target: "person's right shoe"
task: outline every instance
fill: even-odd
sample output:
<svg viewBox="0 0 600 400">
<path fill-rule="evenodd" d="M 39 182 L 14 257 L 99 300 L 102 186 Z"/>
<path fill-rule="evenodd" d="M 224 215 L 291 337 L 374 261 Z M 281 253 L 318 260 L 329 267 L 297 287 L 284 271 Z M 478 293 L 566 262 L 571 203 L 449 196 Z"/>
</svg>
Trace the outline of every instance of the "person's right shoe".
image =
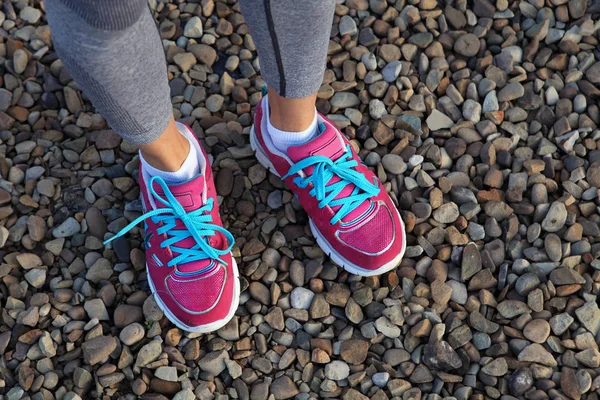
<svg viewBox="0 0 600 400">
<path fill-rule="evenodd" d="M 208 333 L 219 329 L 228 323 L 234 315 L 239 303 L 240 287 L 236 262 L 230 252 L 234 242 L 233 236 L 223 228 L 218 209 L 217 196 L 208 159 L 192 131 L 186 126 L 179 124 L 180 131 L 186 135 L 201 157 L 199 161 L 201 174 L 188 181 L 177 184 L 168 184 L 160 177 L 150 177 L 140 165 L 139 183 L 145 214 L 133 221 L 107 242 L 123 235 L 140 222 L 145 221 L 146 266 L 149 284 L 158 305 L 170 321 L 183 330 L 198 333 Z"/>
<path fill-rule="evenodd" d="M 269 106 L 266 97 L 255 108 L 255 123 L 251 133 L 251 146 L 255 150 L 258 161 L 283 180 L 297 197 L 310 218 L 311 230 L 319 245 L 333 261 L 351 273 L 362 276 L 379 275 L 398 267 L 406 247 L 404 224 L 390 197 L 374 173 L 364 165 L 347 140 L 331 121 L 319 114 L 319 135 L 304 145 L 290 147 L 286 153 L 277 150 L 270 140 L 264 108 Z"/>
</svg>

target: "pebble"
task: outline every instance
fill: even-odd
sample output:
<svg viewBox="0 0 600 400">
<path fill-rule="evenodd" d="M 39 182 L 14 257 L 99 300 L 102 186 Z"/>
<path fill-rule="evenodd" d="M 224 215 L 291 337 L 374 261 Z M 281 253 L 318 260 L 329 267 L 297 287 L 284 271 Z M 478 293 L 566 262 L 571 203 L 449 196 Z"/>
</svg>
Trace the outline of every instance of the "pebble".
<svg viewBox="0 0 600 400">
<path fill-rule="evenodd" d="M 449 343 L 444 341 L 435 341 L 424 346 L 423 353 L 423 363 L 429 367 L 435 369 L 440 369 L 446 371 L 450 371 L 462 367 L 462 362 L 459 356 Z"/>
<path fill-rule="evenodd" d="M 499 102 L 511 101 L 520 98 L 525 95 L 525 89 L 520 83 L 514 82 L 508 84 L 500 90 L 497 96 Z"/>
<path fill-rule="evenodd" d="M 25 278 L 29 284 L 35 288 L 41 288 L 44 284 L 46 280 L 46 270 L 40 269 L 33 269 L 25 273 Z"/>
<path fill-rule="evenodd" d="M 315 295 L 311 290 L 301 287 L 296 287 L 290 295 L 290 303 L 293 308 L 304 310 L 307 310 L 310 306 L 312 302 Z"/>
<path fill-rule="evenodd" d="M 166 366 L 162 366 L 158 368 L 157 368 L 154 374 L 155 376 L 156 377 L 165 381 L 172 382 L 176 382 L 178 381 L 178 377 L 177 370 L 175 367 Z"/>
<path fill-rule="evenodd" d="M 518 368 L 511 376 L 510 382 L 509 384 L 511 392 L 513 395 L 517 396 L 521 395 L 527 391 L 531 388 L 534 382 L 532 370 L 528 368 Z"/>
<path fill-rule="evenodd" d="M 393 154 L 385 154 L 382 159 L 382 164 L 385 169 L 395 175 L 403 174 L 407 168 L 406 162 L 405 164 L 403 160 L 400 156 Z"/>
<path fill-rule="evenodd" d="M 500 377 L 505 375 L 508 371 L 508 365 L 505 359 L 501 357 L 494 360 L 487 364 L 482 367 L 481 371 L 486 374 L 491 376 Z"/>
<path fill-rule="evenodd" d="M 339 25 L 339 31 L 341 36 L 349 35 L 352 36 L 356 35 L 358 33 L 358 29 L 356 24 L 353 18 L 347 15 L 346 15 L 341 18 Z"/>
<path fill-rule="evenodd" d="M 349 366 L 345 363 L 341 361 L 335 361 L 328 363 L 325 367 L 325 375 L 328 379 L 335 380 L 339 381 L 345 379 L 349 376 L 350 371 Z"/>
<path fill-rule="evenodd" d="M 330 102 L 333 107 L 342 108 L 349 108 L 359 106 L 360 102 L 357 96 L 350 92 L 339 92 L 334 95 Z"/>
<path fill-rule="evenodd" d="M 463 56 L 467 57 L 471 57 L 476 55 L 479 51 L 480 47 L 480 43 L 479 39 L 476 35 L 469 33 L 459 36 L 454 44 L 454 51 Z"/>
<path fill-rule="evenodd" d="M 433 216 L 436 221 L 440 223 L 445 223 L 445 224 L 454 222 L 459 217 L 460 213 L 456 204 L 452 202 L 444 204 L 433 212 Z"/>
<path fill-rule="evenodd" d="M 147 344 L 140 348 L 140 349 L 135 360 L 135 366 L 142 367 L 156 360 L 160 355 L 162 351 L 162 347 L 160 342 L 156 340 L 152 340 Z"/>
<path fill-rule="evenodd" d="M 270 386 L 270 391 L 276 400 L 283 400 L 292 398 L 300 393 L 297 387 L 293 381 L 286 375 L 283 375 L 273 381 Z"/>
<path fill-rule="evenodd" d="M 13 56 L 13 66 L 17 74 L 20 74 L 24 72 L 27 66 L 28 61 L 28 57 L 26 52 L 21 49 L 17 49 L 19 50 L 16 50 Z"/>
<path fill-rule="evenodd" d="M 38 9 L 28 6 L 26 6 L 21 10 L 19 15 L 21 19 L 22 19 L 31 24 L 36 24 L 40 19 L 42 15 L 41 11 Z"/>
<path fill-rule="evenodd" d="M 557 363 L 555 359 L 542 345 L 537 343 L 533 343 L 524 348 L 518 355 L 518 360 L 524 362 L 529 362 L 536 363 L 547 366 L 551 367 L 555 367 Z"/>
<path fill-rule="evenodd" d="M 525 337 L 533 342 L 538 343 L 544 343 L 547 339 L 550 334 L 551 329 L 550 324 L 546 321 L 542 319 L 534 319 L 527 324 L 524 328 L 523 333 Z"/>
<path fill-rule="evenodd" d="M 439 111 L 434 109 L 429 116 L 426 121 L 428 127 L 433 131 L 450 128 L 454 126 L 454 122 L 447 116 Z"/>
<path fill-rule="evenodd" d="M 73 217 L 69 217 L 60 225 L 51 232 L 55 238 L 63 238 L 70 237 L 79 232 L 81 228 L 79 222 L 75 219 Z"/>
<path fill-rule="evenodd" d="M 117 342 L 113 337 L 109 336 L 98 336 L 94 338 L 86 341 L 81 345 L 84 359 L 87 364 L 94 365 L 100 362 L 108 357 L 113 351 L 117 346 Z"/>
<path fill-rule="evenodd" d="M 95 319 L 109 321 L 109 315 L 105 305 L 102 299 L 96 298 L 97 299 L 92 299 L 85 302 L 84 308 L 90 319 L 97 318 Z"/>
<path fill-rule="evenodd" d="M 128 325 L 122 329 L 119 335 L 120 340 L 126 345 L 130 346 L 142 340 L 145 334 L 145 331 L 142 325 L 136 322 L 135 322 Z"/>
<path fill-rule="evenodd" d="M 567 211 L 564 203 L 559 202 L 555 202 L 551 204 L 551 205 L 544 219 L 541 224 L 542 228 L 543 229 L 548 232 L 556 232 L 560 230 L 565 224 L 567 217 Z"/>
<path fill-rule="evenodd" d="M 203 33 L 203 27 L 202 20 L 198 16 L 194 16 L 189 20 L 186 23 L 183 29 L 183 35 L 189 38 L 198 38 L 202 37 Z"/>
</svg>

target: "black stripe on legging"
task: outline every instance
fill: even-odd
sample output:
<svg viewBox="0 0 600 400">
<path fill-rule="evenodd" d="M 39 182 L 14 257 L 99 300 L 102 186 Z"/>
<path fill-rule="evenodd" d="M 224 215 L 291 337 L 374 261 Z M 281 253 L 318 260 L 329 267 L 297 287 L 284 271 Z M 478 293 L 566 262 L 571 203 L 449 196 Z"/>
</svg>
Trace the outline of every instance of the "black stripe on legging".
<svg viewBox="0 0 600 400">
<path fill-rule="evenodd" d="M 282 61 L 279 44 L 275 30 L 273 18 L 271 10 L 271 0 L 264 0 L 264 4 L 267 18 L 269 31 L 275 53 L 276 60 L 279 74 L 280 90 L 279 94 L 283 97 L 285 96 L 286 86 L 283 63 Z"/>
</svg>

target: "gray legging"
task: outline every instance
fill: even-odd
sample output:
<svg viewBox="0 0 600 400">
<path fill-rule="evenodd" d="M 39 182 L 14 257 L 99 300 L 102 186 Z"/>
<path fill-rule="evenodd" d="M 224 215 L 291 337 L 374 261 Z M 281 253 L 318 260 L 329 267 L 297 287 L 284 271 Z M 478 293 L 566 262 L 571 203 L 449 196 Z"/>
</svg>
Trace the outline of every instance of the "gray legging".
<svg viewBox="0 0 600 400">
<path fill-rule="evenodd" d="M 115 131 L 133 144 L 147 144 L 157 139 L 166 128 L 172 115 L 172 110 L 164 51 L 157 29 L 146 0 L 46 0 L 45 4 L 55 47 L 63 63 L 78 84 Z M 294 98 L 305 97 L 317 91 L 322 81 L 335 3 L 335 0 L 240 0 L 244 17 L 259 53 L 262 78 L 282 96 Z"/>
</svg>

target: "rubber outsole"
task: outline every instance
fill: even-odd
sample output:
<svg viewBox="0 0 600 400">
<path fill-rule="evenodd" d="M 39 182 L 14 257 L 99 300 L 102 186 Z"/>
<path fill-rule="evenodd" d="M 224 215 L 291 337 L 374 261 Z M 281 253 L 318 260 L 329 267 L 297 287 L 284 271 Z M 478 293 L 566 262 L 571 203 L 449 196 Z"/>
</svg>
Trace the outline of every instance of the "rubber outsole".
<svg viewBox="0 0 600 400">
<path fill-rule="evenodd" d="M 169 310 L 159 296 L 155 295 L 154 297 L 158 306 L 172 323 L 179 328 L 192 333 L 208 333 L 216 331 L 226 325 L 233 317 L 239 305 L 240 291 L 239 273 L 235 259 L 232 257 L 234 277 L 233 275 L 234 283 L 234 296 L 230 310 L 225 318 L 208 324 L 195 327 L 188 326 L 175 317 L 173 313 Z M 146 265 L 148 280 L 153 296 L 156 292 L 155 287 L 150 276 L 147 265 Z"/>
<path fill-rule="evenodd" d="M 367 277 L 372 276 L 377 276 L 395 269 L 399 265 L 406 250 L 406 240 L 403 241 L 401 251 L 393 260 L 374 270 L 369 270 L 356 265 L 337 253 L 323 236 L 313 222 L 309 217 L 309 223 L 312 233 L 321 249 L 329 256 L 331 260 L 349 272 L 355 275 Z M 276 176 L 280 177 L 273 165 L 257 140 L 254 126 L 251 127 L 250 140 L 251 148 L 255 151 L 257 160 L 267 169 Z M 399 214 L 398 210 L 394 207 L 396 213 L 401 224 L 403 236 L 406 237 L 405 230 L 405 226 L 403 221 Z"/>
</svg>

